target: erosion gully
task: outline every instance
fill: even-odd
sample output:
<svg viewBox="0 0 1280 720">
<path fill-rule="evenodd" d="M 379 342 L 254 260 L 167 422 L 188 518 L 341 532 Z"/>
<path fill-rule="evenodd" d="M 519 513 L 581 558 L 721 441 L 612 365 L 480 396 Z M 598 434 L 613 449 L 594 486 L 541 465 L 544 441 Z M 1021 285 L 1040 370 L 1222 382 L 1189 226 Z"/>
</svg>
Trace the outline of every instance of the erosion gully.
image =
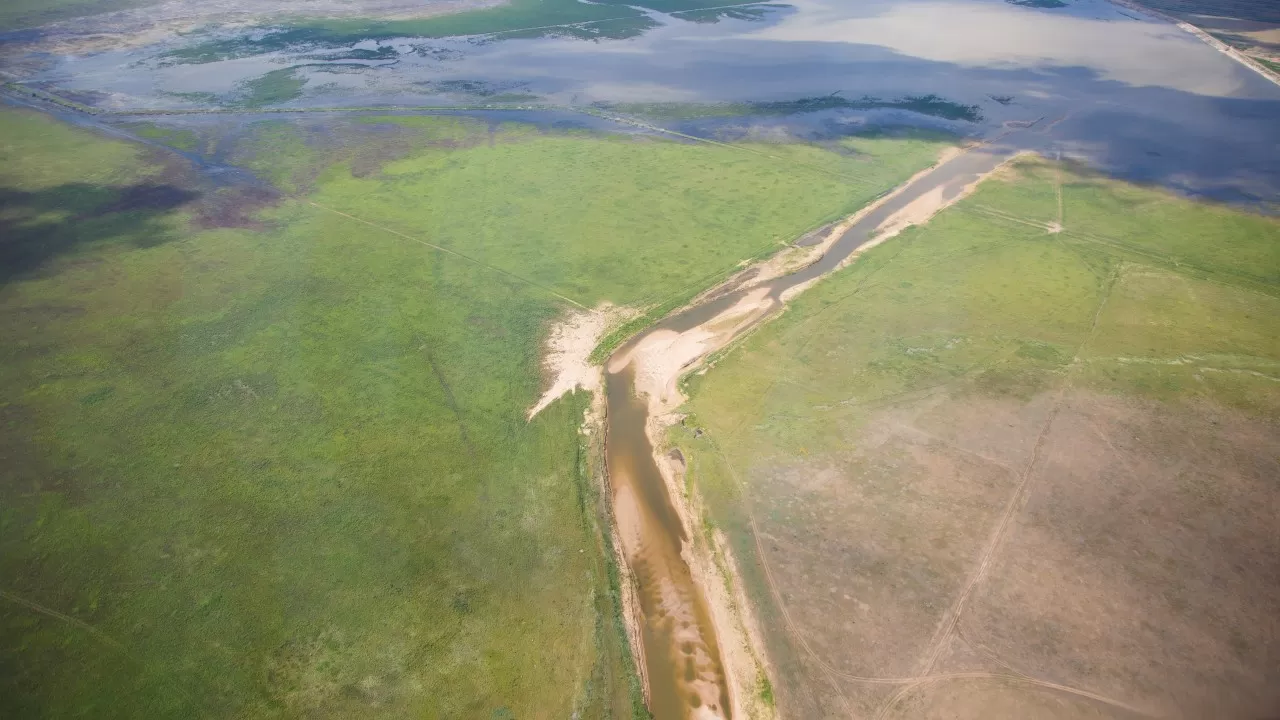
<svg viewBox="0 0 1280 720">
<path fill-rule="evenodd" d="M 656 331 L 684 332 L 708 323 L 737 304 L 748 293 L 767 288 L 770 314 L 781 308 L 783 292 L 835 270 L 850 254 L 874 238 L 876 230 L 913 201 L 940 190 L 947 203 L 1021 149 L 1042 144 L 1032 139 L 1030 130 L 1020 130 L 988 143 L 971 148 L 910 181 L 845 231 L 819 260 L 791 274 L 727 293 L 710 295 L 711 299 L 675 313 L 621 346 L 606 365 L 607 442 L 606 459 L 622 550 L 636 584 L 638 622 L 650 710 L 656 720 L 730 718 L 734 709 L 727 674 L 708 603 L 681 551 L 690 540 L 655 460 L 654 449 L 646 430 L 650 407 L 636 391 L 634 358 L 619 368 L 631 351 Z M 735 338 L 768 316 L 764 313 L 753 322 L 734 329 Z M 685 367 L 696 366 L 701 356 Z"/>
</svg>

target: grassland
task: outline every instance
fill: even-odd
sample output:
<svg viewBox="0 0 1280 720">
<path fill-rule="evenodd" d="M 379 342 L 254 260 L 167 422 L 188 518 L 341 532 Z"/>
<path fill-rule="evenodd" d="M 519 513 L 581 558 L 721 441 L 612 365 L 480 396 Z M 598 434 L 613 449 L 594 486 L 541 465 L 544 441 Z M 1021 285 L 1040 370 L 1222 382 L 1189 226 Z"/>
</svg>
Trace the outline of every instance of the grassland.
<svg viewBox="0 0 1280 720">
<path fill-rule="evenodd" d="M 869 141 L 862 156 L 801 146 L 769 155 L 736 148 L 487 124 L 454 118 L 376 118 L 350 123 L 259 123 L 223 140 L 158 124 L 144 134 L 195 148 L 234 145 L 227 156 L 257 170 L 276 190 L 204 178 L 174 156 L 58 124 L 32 112 L 0 110 L 0 218 L 4 274 L 0 281 L 0 414 L 4 429 L 0 456 L 0 714 L 9 717 L 623 717 L 635 714 L 638 695 L 618 617 L 588 451 L 578 431 L 586 398 L 570 395 L 527 423 L 523 415 L 541 391 L 540 356 L 547 326 L 573 302 L 641 304 L 680 292 L 869 198 L 927 162 L 937 145 Z"/>
<path fill-rule="evenodd" d="M 1202 204 L 1041 161 L 1024 161 L 922 228 L 908 230 L 801 296 L 789 310 L 688 382 L 690 416 L 669 437 L 689 461 L 689 480 L 709 503 L 708 527 L 726 532 L 768 636 L 779 707 L 791 716 L 960 717 L 1131 717 L 1131 713 L 1258 716 L 1274 711 L 1274 639 L 1254 632 L 1279 611 L 1274 596 L 1276 545 L 1272 518 L 1280 453 L 1280 222 L 1222 207 Z"/>
</svg>

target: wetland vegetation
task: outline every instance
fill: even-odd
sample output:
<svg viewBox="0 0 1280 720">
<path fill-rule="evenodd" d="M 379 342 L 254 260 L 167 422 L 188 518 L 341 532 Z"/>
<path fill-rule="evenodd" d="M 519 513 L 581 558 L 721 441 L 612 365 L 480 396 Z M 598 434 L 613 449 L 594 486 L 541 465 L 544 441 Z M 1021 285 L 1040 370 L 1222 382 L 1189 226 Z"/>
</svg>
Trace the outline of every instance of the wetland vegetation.
<svg viewBox="0 0 1280 720">
<path fill-rule="evenodd" d="M 302 20 L 279 26 L 265 25 L 265 32 L 251 33 L 235 32 L 229 37 L 215 38 L 167 52 L 165 62 L 189 64 L 207 63 L 286 50 L 303 50 L 347 46 L 361 42 L 393 39 L 501 35 L 509 38 L 552 37 L 570 37 L 580 39 L 621 39 L 638 35 L 658 25 L 643 12 L 649 10 L 680 15 L 690 13 L 694 22 L 711 22 L 722 18 L 759 19 L 765 10 L 779 6 L 770 4 L 748 5 L 733 12 L 709 10 L 725 4 L 716 0 L 643 0 L 639 2 L 580 2 L 576 0 L 512 0 L 500 6 L 418 19 L 395 20 L 345 19 Z"/>
</svg>

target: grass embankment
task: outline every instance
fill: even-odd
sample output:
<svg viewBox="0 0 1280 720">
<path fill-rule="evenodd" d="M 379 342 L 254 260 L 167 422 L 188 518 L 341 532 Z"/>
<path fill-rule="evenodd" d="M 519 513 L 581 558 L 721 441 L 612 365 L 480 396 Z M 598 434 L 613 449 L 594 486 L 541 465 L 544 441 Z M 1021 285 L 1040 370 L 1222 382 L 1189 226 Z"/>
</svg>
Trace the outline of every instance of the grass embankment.
<svg viewBox="0 0 1280 720">
<path fill-rule="evenodd" d="M 838 699 L 810 655 L 855 676 L 913 673 L 946 608 L 960 595 L 1013 487 L 1003 466 L 1044 473 L 1030 507 L 1037 527 L 1095 566 L 1130 584 L 1119 590 L 1059 558 L 1026 556 L 1030 584 L 1008 585 L 995 569 L 991 581 L 1004 594 L 973 596 L 998 608 L 996 625 L 966 624 L 965 636 L 999 649 L 1004 661 L 1150 708 L 1150 686 L 1179 687 L 1191 704 L 1219 692 L 1246 699 L 1257 647 L 1241 638 L 1262 596 L 1243 592 L 1196 594 L 1204 576 L 1246 587 L 1248 561 L 1225 561 L 1252 552 L 1201 524 L 1268 533 L 1245 516 L 1271 491 L 1235 490 L 1235 478 L 1252 477 L 1269 462 L 1253 438 L 1265 437 L 1280 411 L 1280 222 L 1062 168 L 1060 200 L 1056 165 L 1025 160 L 922 228 L 910 229 L 800 296 L 790 308 L 688 382 L 690 418 L 671 437 L 690 461 L 690 479 L 710 502 L 711 522 L 728 531 L 769 634 L 783 697 L 792 714 L 821 715 L 853 702 L 875 709 L 883 699 L 857 688 Z M 1145 657 L 1169 657 L 1185 634 L 1235 653 L 1224 669 L 1174 662 L 1148 673 Z M 1028 598 L 1028 587 L 1058 588 L 1073 599 L 1058 610 Z M 791 617 L 781 616 L 756 549 L 763 547 Z M 1056 423 L 1044 426 L 1044 409 L 1060 388 L 1070 402 Z M 1104 650 L 1083 638 L 1099 616 L 1113 623 L 1098 632 L 1117 639 Z M 1142 597 L 1150 623 L 1128 622 L 1121 610 Z M 1179 536 L 1143 515 L 1148 509 L 1178 517 Z M 1223 416 L 1252 429 L 1225 440 L 1216 436 Z M 1184 490 L 1199 482 L 1203 503 L 1183 516 Z M 1246 444 L 1202 457 L 1173 458 L 1195 447 L 1225 448 L 1232 441 Z M 1207 628 L 1202 618 L 1227 597 L 1229 607 Z M 999 546 L 1012 563 L 1024 562 L 1016 541 Z M 1065 208 L 1065 232 L 1046 232 Z M 1092 423 L 1102 429 L 1079 437 L 1069 434 Z M 1186 543 L 1209 549 L 1188 559 Z M 1158 637 L 1136 628 L 1154 626 L 1169 634 Z M 1132 672 L 1133 684 L 1108 679 Z M 1097 548 L 1107 538 L 1120 549 Z"/>
<path fill-rule="evenodd" d="M 0 111 L 0 221 L 5 274 L 0 279 L 0 416 L 4 427 L 0 483 L 0 715 L 19 717 L 594 717 L 631 715 L 637 697 L 630 671 L 578 430 L 586 398 L 571 395 L 526 424 L 524 413 L 540 391 L 540 354 L 547 325 L 567 308 L 548 289 L 589 306 L 604 300 L 627 304 L 663 297 L 842 211 L 869 189 L 798 165 L 726 147 L 534 130 L 442 118 L 372 120 L 359 143 L 343 145 L 339 128 L 313 138 L 282 122 L 258 125 L 234 156 L 249 161 L 290 195 L 255 213 L 225 206 L 247 198 L 193 179 L 182 165 L 135 145 L 107 140 L 24 111 Z M 864 157 L 868 176 L 890 183 L 909 172 L 885 144 L 882 157 Z M 799 149 L 815 161 L 849 169 L 858 159 Z M 334 214 L 313 203 L 361 218 L 400 235 Z M 435 250 L 408 237 L 449 248 L 473 260 Z"/>
</svg>

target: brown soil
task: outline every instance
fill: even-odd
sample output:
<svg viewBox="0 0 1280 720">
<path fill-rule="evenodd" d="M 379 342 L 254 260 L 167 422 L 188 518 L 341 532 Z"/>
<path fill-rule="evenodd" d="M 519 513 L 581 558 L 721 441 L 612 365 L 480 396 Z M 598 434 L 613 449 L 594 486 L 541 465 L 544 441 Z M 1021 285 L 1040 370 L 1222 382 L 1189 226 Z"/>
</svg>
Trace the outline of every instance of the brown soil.
<svg viewBox="0 0 1280 720">
<path fill-rule="evenodd" d="M 840 707 L 855 716 L 893 718 L 1265 717 L 1280 710 L 1280 669 L 1276 665 L 1275 618 L 1280 617 L 1280 571 L 1274 479 L 1280 476 L 1280 427 L 1215 405 L 1172 405 L 1069 390 L 1028 400 L 933 395 L 881 411 L 853 436 L 847 453 L 758 468 L 749 480 L 760 547 L 791 637 L 812 673 L 814 713 Z"/>
</svg>

